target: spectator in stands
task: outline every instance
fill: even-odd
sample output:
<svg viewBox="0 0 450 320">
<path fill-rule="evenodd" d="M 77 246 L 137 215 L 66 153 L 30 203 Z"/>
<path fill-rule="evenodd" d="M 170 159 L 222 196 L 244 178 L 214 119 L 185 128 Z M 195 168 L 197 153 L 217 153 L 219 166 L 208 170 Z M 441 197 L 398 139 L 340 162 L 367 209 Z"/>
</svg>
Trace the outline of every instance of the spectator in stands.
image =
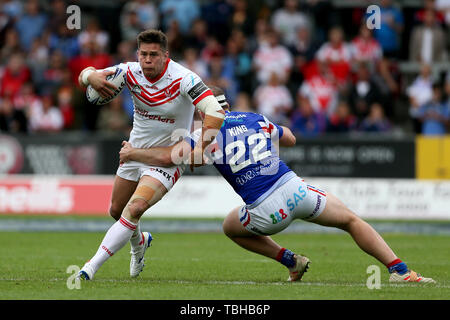
<svg viewBox="0 0 450 320">
<path fill-rule="evenodd" d="M 354 63 L 353 65 L 358 65 L 358 63 L 363 63 L 367 64 L 369 68 L 371 73 L 375 72 L 378 65 L 380 61 L 383 57 L 383 52 L 381 46 L 378 42 L 373 36 L 372 30 L 368 29 L 366 23 L 362 23 L 360 27 L 358 35 L 353 39 L 351 43 L 352 59 Z"/>
<path fill-rule="evenodd" d="M 23 11 L 23 5 L 21 1 L 19 0 L 6 0 L 2 1 L 2 9 L 3 13 L 4 13 L 15 20 L 16 20 L 22 15 Z"/>
<path fill-rule="evenodd" d="M 350 87 L 348 99 L 351 111 L 357 118 L 359 123 L 369 114 L 371 105 L 376 102 L 379 103 L 383 103 L 385 99 L 384 98 L 375 82 L 372 78 L 368 66 L 364 63 L 360 63 L 357 72 L 355 81 Z"/>
<path fill-rule="evenodd" d="M 224 67 L 232 73 L 234 81 L 236 81 L 237 87 L 237 91 L 241 91 L 245 89 L 249 91 L 251 90 L 251 76 L 250 72 L 251 72 L 252 63 L 250 55 L 244 50 L 240 46 L 239 40 L 237 42 L 233 36 L 227 42 L 226 48 L 226 52 L 224 58 Z"/>
<path fill-rule="evenodd" d="M 349 79 L 350 71 L 350 66 L 352 55 L 351 49 L 347 42 L 344 41 L 344 33 L 342 28 L 338 26 L 335 26 L 329 30 L 329 41 L 322 45 L 316 54 L 316 60 L 327 63 L 331 72 L 332 72 L 340 88 L 344 88 Z"/>
<path fill-rule="evenodd" d="M 21 112 L 28 118 L 30 109 L 34 107 L 34 105 L 41 103 L 41 99 L 36 93 L 35 86 L 31 80 L 24 83 L 21 88 L 18 94 L 11 100 L 13 104 L 14 109 Z"/>
<path fill-rule="evenodd" d="M 312 25 L 310 19 L 307 15 L 303 13 L 298 10 L 298 0 L 284 0 L 284 6 L 278 9 L 273 12 L 272 19 L 271 23 L 274 29 L 280 34 L 281 38 L 281 43 L 287 46 L 294 46 L 297 37 L 296 32 L 297 30 L 306 28 L 311 31 Z"/>
<path fill-rule="evenodd" d="M 135 4 L 134 1 L 126 4 L 121 13 L 120 20 L 120 28 L 122 39 L 126 41 L 132 41 L 136 39 L 136 35 L 140 32 L 145 29 L 143 25 L 139 19 L 138 10 L 138 6 L 133 6 L 130 4 Z"/>
<path fill-rule="evenodd" d="M 184 66 L 190 70 L 196 73 L 200 78 L 205 79 L 207 78 L 208 74 L 208 66 L 205 62 L 205 61 L 199 58 L 199 55 L 197 49 L 193 47 L 189 47 L 184 50 L 183 60 L 180 60 L 180 64 Z"/>
<path fill-rule="evenodd" d="M 298 106 L 291 116 L 291 123 L 289 127 L 296 136 L 307 137 L 315 137 L 321 135 L 325 132 L 326 128 L 326 119 L 324 115 L 319 112 L 315 112 L 308 100 L 301 100 Z"/>
<path fill-rule="evenodd" d="M 374 29 L 374 35 L 378 42 L 380 43 L 383 50 L 383 54 L 387 57 L 392 58 L 398 58 L 401 42 L 401 34 L 403 31 L 404 24 L 404 20 L 402 12 L 397 8 L 392 5 L 392 0 L 381 0 L 381 6 L 380 10 L 381 18 L 381 25 L 379 29 Z"/>
<path fill-rule="evenodd" d="M 52 1 L 47 1 L 45 2 L 49 2 L 49 6 L 45 9 L 49 9 L 48 15 L 49 19 L 47 25 L 48 30 L 50 31 L 54 31 L 58 30 L 61 25 L 67 26 L 66 25 L 66 24 L 68 17 L 67 11 L 68 3 L 67 4 L 65 0 L 50 0 Z"/>
<path fill-rule="evenodd" d="M 232 2 L 233 12 L 230 20 L 231 24 L 230 29 L 234 30 L 235 29 L 241 30 L 246 36 L 250 36 L 253 32 L 255 23 L 255 19 L 254 15 L 252 11 L 248 9 L 248 0 L 236 0 Z"/>
<path fill-rule="evenodd" d="M 20 45 L 19 35 L 16 29 L 12 28 L 11 28 L 6 31 L 5 35 L 5 39 L 4 43 L 1 47 L 0 52 L 0 64 L 4 66 L 7 62 L 9 58 L 13 53 L 20 52 L 22 49 Z"/>
<path fill-rule="evenodd" d="M 263 84 L 268 82 L 273 72 L 277 73 L 278 79 L 281 83 L 285 84 L 288 80 L 293 66 L 293 57 L 287 48 L 279 43 L 279 37 L 276 31 L 270 28 L 265 35 L 264 41 L 260 44 L 253 57 L 253 64 L 257 73 L 256 75 L 258 82 Z"/>
<path fill-rule="evenodd" d="M 201 15 L 206 22 L 208 26 L 209 33 L 217 38 L 221 43 L 225 43 L 230 34 L 229 23 L 231 19 L 233 11 L 233 7 L 231 5 L 228 0 L 212 0 L 204 2 L 204 3 L 201 9 Z"/>
<path fill-rule="evenodd" d="M 80 88 L 78 82 L 78 76 L 83 69 L 89 66 L 93 66 L 97 69 L 103 69 L 112 65 L 113 65 L 113 56 L 105 52 L 104 52 L 94 39 L 96 38 L 92 38 L 82 46 L 80 55 L 75 57 L 68 62 L 68 67 L 71 73 L 73 86 L 74 86 L 74 101 L 73 106 L 75 110 L 75 128 L 82 128 L 93 132 L 96 128 L 98 114 L 100 107 L 89 103 L 85 96 L 85 91 Z"/>
<path fill-rule="evenodd" d="M 228 65 L 225 65 L 224 57 L 221 54 L 215 53 L 211 56 L 210 60 L 208 72 L 209 73 L 205 81 L 207 85 L 217 86 L 224 89 L 226 95 L 231 104 L 234 104 L 235 99 L 238 91 L 237 82 L 234 76 L 232 66 Z"/>
<path fill-rule="evenodd" d="M 172 20 L 169 27 L 166 32 L 166 33 L 168 40 L 168 45 L 171 58 L 175 60 L 175 61 L 179 61 L 183 57 L 183 53 L 185 46 L 185 41 L 183 36 L 180 31 L 178 22 L 176 20 Z"/>
<path fill-rule="evenodd" d="M 31 132 L 46 132 L 44 133 L 58 132 L 63 129 L 64 121 L 61 112 L 55 104 L 52 95 L 47 95 L 42 97 L 42 103 L 37 104 L 33 105 L 30 109 L 29 122 L 29 127 Z"/>
<path fill-rule="evenodd" d="M 436 3 L 435 4 L 437 10 L 444 15 L 445 19 L 445 23 L 448 25 L 450 25 L 450 0 L 435 0 Z"/>
<path fill-rule="evenodd" d="M 239 92 L 236 98 L 236 100 L 234 104 L 232 109 L 233 111 L 244 112 L 255 112 L 255 111 L 252 105 L 251 98 L 249 94 L 245 92 Z"/>
<path fill-rule="evenodd" d="M 30 69 L 32 78 L 35 83 L 41 83 L 43 80 L 44 74 L 49 64 L 49 50 L 47 45 L 48 41 L 47 42 L 48 37 L 41 38 L 35 38 L 31 48 L 26 58 L 26 62 Z M 38 88 L 38 93 L 41 94 L 41 88 Z M 48 36 L 48 34 L 45 35 Z"/>
<path fill-rule="evenodd" d="M 153 1 L 141 0 L 134 0 L 130 1 L 127 1 L 122 9 L 120 17 L 120 21 L 122 30 L 122 35 L 123 39 L 135 40 L 137 34 L 143 30 L 148 29 L 157 29 L 159 26 L 159 13 L 157 8 Z M 138 26 L 140 27 L 135 34 L 131 34 L 133 29 Z M 135 15 L 135 17 L 130 17 L 130 15 Z M 125 30 L 126 37 L 123 36 Z"/>
<path fill-rule="evenodd" d="M 299 105 L 304 105 L 307 103 L 311 106 L 315 113 L 319 113 L 325 116 L 332 114 L 336 106 L 338 97 L 336 82 L 333 75 L 330 71 L 326 62 L 318 62 L 318 73 L 305 80 L 299 88 L 297 95 Z"/>
<path fill-rule="evenodd" d="M 265 84 L 261 84 L 256 90 L 254 94 L 254 103 L 257 108 L 257 112 L 267 117 L 271 121 L 283 125 L 289 125 L 288 115 L 294 105 L 292 97 L 288 89 L 279 79 L 277 73 L 272 72 L 269 81 Z"/>
<path fill-rule="evenodd" d="M 423 3 L 423 7 L 417 10 L 414 15 L 414 21 L 416 24 L 420 24 L 424 23 L 425 15 L 425 14 L 427 10 L 431 10 L 435 11 L 435 16 L 436 20 L 439 24 L 444 25 L 445 23 L 445 15 L 441 12 L 437 10 L 436 4 L 436 0 L 424 0 Z"/>
<path fill-rule="evenodd" d="M 130 123 L 126 114 L 122 107 L 121 96 L 118 96 L 110 102 L 101 108 L 97 124 L 97 128 L 101 131 L 111 133 L 121 133 L 125 135 L 129 135 L 130 129 Z"/>
<path fill-rule="evenodd" d="M 21 46 L 25 51 L 29 51 L 33 43 L 34 39 L 41 37 L 46 27 L 48 17 L 41 11 L 38 0 L 27 0 L 25 4 L 25 13 L 19 17 L 15 25 L 15 27 L 19 34 Z"/>
<path fill-rule="evenodd" d="M 25 112 L 22 110 L 14 108 L 13 104 L 10 98 L 0 98 L 0 132 L 15 133 L 27 133 L 27 120 Z"/>
<path fill-rule="evenodd" d="M 77 30 L 75 29 L 71 30 L 67 28 L 65 22 L 58 25 L 54 29 L 50 29 L 50 33 L 49 38 L 48 45 L 51 52 L 55 51 L 59 51 L 63 54 L 66 59 L 70 59 L 74 57 L 80 53 L 80 43 L 79 45 Z"/>
<path fill-rule="evenodd" d="M 164 32 L 168 29 L 172 20 L 176 20 L 179 24 L 180 30 L 183 35 L 186 35 L 190 30 L 191 25 L 194 20 L 200 17 L 200 8 L 197 0 L 161 0 L 159 7 L 159 12 L 162 17 L 162 25 Z"/>
<path fill-rule="evenodd" d="M 373 103 L 370 107 L 370 111 L 368 115 L 363 119 L 359 128 L 361 131 L 368 132 L 387 132 L 391 129 L 391 125 L 389 121 L 384 114 L 384 110 L 382 105 L 378 103 Z"/>
<path fill-rule="evenodd" d="M 86 46 L 90 46 L 95 42 L 96 51 L 100 53 L 104 53 L 109 51 L 108 44 L 109 46 L 109 34 L 105 30 L 101 29 L 100 25 L 96 17 L 92 17 L 88 22 L 86 28 L 82 30 L 78 37 L 78 40 L 81 48 Z"/>
<path fill-rule="evenodd" d="M 346 101 L 342 100 L 338 104 L 335 110 L 327 119 L 326 131 L 333 133 L 347 133 L 357 128 L 357 118 L 351 113 L 350 108 Z"/>
<path fill-rule="evenodd" d="M 250 54 L 254 55 L 255 52 L 262 46 L 267 42 L 267 33 L 270 29 L 270 25 L 267 19 L 262 18 L 258 18 L 255 23 L 254 30 L 254 34 L 250 35 L 248 41 L 248 50 Z"/>
<path fill-rule="evenodd" d="M 446 41 L 444 32 L 441 26 L 437 23 L 434 10 L 429 9 L 424 12 L 423 24 L 413 28 L 409 44 L 409 59 L 413 61 L 431 64 L 435 62 L 440 62 L 446 60 Z"/>
<path fill-rule="evenodd" d="M 186 43 L 188 43 L 190 47 L 194 47 L 195 48 L 200 52 L 206 45 L 207 40 L 209 36 L 207 27 L 206 22 L 202 19 L 195 19 L 193 22 L 191 29 L 189 33 L 186 37 Z"/>
<path fill-rule="evenodd" d="M 417 114 L 416 109 L 425 104 L 429 102 L 432 98 L 432 84 L 434 80 L 431 73 L 431 66 L 427 64 L 423 64 L 421 68 L 421 72 L 410 86 L 406 89 L 406 93 L 409 98 L 410 108 L 410 114 Z M 415 133 L 420 133 L 422 125 L 420 121 L 415 117 L 413 117 L 413 124 Z"/>
<path fill-rule="evenodd" d="M 310 73 L 315 71 L 315 63 L 314 59 L 316 52 L 318 49 L 318 43 L 314 41 L 314 38 L 311 33 L 309 28 L 299 28 L 296 32 L 296 38 L 294 42 L 294 45 L 289 47 L 289 49 L 294 59 L 294 66 L 290 78 L 288 85 L 292 92 L 296 93 L 295 92 L 304 80 L 306 78 L 308 78 Z M 290 88 L 295 88 L 293 90 Z"/>
<path fill-rule="evenodd" d="M 69 60 L 68 65 L 72 73 L 74 85 L 78 85 L 78 76 L 81 71 L 88 66 L 93 66 L 97 69 L 102 69 L 112 65 L 113 60 L 112 56 L 103 50 L 103 45 L 100 44 L 99 45 L 94 36 L 87 41 L 82 43 L 80 54 Z"/>
<path fill-rule="evenodd" d="M 57 106 L 61 113 L 63 120 L 63 129 L 67 130 L 72 128 L 74 124 L 75 117 L 75 113 L 72 104 L 72 98 L 73 90 L 71 86 L 61 86 L 56 92 Z"/>
<path fill-rule="evenodd" d="M 443 102 L 442 98 L 442 84 L 435 82 L 432 86 L 432 93 L 433 91 L 432 100 L 422 105 L 417 108 L 411 110 L 411 116 L 418 119 L 422 124 L 421 133 L 425 135 L 444 135 L 446 132 L 446 127 L 448 124 L 450 117 L 450 107 L 447 101 Z"/>
<path fill-rule="evenodd" d="M 201 59 L 207 63 L 209 65 L 213 57 L 222 56 L 224 55 L 224 51 L 225 51 L 224 47 L 218 40 L 215 36 L 208 36 L 204 48 L 201 50 L 200 55 Z"/>
<path fill-rule="evenodd" d="M 8 97 L 12 99 L 19 93 L 23 84 L 31 79 L 31 74 L 30 70 L 24 61 L 24 57 L 22 53 L 18 52 L 12 54 L 8 60 L 6 67 L 4 70 L 3 75 L 0 81 L 0 98 Z"/>
</svg>

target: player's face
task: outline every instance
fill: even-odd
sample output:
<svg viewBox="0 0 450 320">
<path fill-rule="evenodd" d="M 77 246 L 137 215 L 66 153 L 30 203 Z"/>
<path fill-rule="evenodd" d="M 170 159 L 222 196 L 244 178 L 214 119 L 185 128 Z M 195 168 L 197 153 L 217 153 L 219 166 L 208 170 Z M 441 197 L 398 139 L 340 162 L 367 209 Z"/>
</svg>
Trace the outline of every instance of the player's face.
<svg viewBox="0 0 450 320">
<path fill-rule="evenodd" d="M 138 50 L 138 60 L 143 71 L 145 76 L 150 78 L 154 78 L 161 74 L 165 66 L 168 56 L 168 51 L 162 51 L 160 45 L 155 43 L 141 43 L 140 47 Z"/>
</svg>

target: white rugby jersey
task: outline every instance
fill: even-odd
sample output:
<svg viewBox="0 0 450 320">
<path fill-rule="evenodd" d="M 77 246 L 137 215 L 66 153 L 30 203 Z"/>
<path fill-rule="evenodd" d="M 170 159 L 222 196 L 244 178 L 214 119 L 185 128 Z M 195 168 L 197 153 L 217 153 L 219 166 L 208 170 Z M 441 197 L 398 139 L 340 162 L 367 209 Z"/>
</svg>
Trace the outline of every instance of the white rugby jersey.
<svg viewBox="0 0 450 320">
<path fill-rule="evenodd" d="M 151 81 L 144 75 L 139 62 L 129 62 L 116 65 L 126 73 L 126 84 L 131 93 L 134 104 L 134 113 L 133 128 L 130 134 L 129 142 L 136 148 L 148 148 L 154 146 L 169 146 L 179 141 L 172 138 L 172 133 L 184 131 L 189 134 L 192 124 L 195 105 L 208 95 L 212 95 L 211 91 L 202 81 L 198 75 L 172 60 L 168 59 L 161 75 Z"/>
</svg>

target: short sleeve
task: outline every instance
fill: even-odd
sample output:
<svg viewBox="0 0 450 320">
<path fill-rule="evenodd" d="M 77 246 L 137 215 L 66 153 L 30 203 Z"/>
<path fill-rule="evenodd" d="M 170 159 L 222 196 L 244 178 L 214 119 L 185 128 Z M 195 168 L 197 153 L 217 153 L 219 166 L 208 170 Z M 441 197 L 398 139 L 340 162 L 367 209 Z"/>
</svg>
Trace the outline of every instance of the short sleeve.
<svg viewBox="0 0 450 320">
<path fill-rule="evenodd" d="M 187 73 L 181 81 L 181 94 L 189 98 L 192 103 L 196 105 L 202 100 L 206 97 L 213 94 L 207 85 L 206 86 L 199 76 L 192 72 Z"/>
</svg>

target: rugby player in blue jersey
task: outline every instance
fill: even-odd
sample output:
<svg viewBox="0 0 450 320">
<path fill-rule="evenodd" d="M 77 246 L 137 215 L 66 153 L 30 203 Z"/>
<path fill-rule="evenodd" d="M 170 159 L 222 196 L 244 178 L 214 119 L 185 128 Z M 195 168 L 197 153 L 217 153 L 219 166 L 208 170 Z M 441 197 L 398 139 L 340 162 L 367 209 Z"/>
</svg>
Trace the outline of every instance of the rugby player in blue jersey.
<svg viewBox="0 0 450 320">
<path fill-rule="evenodd" d="M 255 113 L 231 111 L 222 89 L 215 87 L 210 87 L 214 95 L 226 112 L 224 123 L 204 158 L 197 162 L 196 166 L 203 165 L 209 159 L 220 173 L 243 199 L 246 204 L 231 211 L 225 219 L 223 225 L 224 233 L 237 244 L 248 250 L 276 260 L 287 267 L 289 271 L 288 281 L 299 281 L 308 268 L 310 261 L 307 257 L 293 252 L 277 244 L 270 236 L 283 230 L 295 219 L 301 219 L 325 226 L 339 228 L 349 233 L 360 248 L 385 265 L 390 273 L 389 282 L 408 282 L 435 283 L 433 279 L 424 277 L 408 268 L 406 264 L 400 260 L 377 232 L 349 209 L 334 195 L 308 184 L 288 167 L 278 156 L 276 144 L 288 147 L 295 145 L 296 139 L 289 128 L 272 123 L 266 117 Z M 133 148 L 131 144 L 124 140 L 119 159 L 123 162 L 134 160 L 152 165 L 169 166 L 180 163 L 180 159 L 186 159 L 202 134 L 198 129 L 182 141 L 170 147 L 158 147 L 147 149 Z"/>
</svg>

